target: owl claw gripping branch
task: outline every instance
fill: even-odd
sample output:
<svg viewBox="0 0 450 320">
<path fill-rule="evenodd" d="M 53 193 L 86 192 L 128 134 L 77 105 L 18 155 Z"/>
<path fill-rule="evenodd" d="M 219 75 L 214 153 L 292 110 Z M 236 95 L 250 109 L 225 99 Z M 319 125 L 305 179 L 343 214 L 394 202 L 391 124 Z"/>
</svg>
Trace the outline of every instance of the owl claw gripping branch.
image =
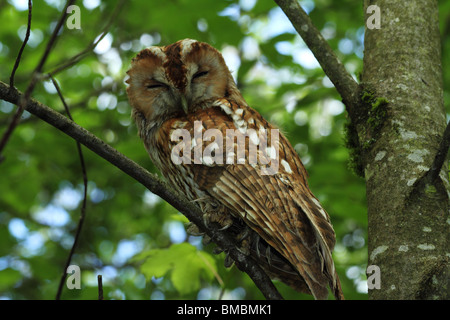
<svg viewBox="0 0 450 320">
<path fill-rule="evenodd" d="M 133 109 L 132 114 L 147 151 L 155 165 L 173 187 L 183 193 L 201 209 L 207 222 L 216 222 L 237 239 L 237 244 L 273 279 L 279 279 L 299 291 L 311 294 L 317 299 L 327 299 L 329 287 L 337 300 L 344 298 L 331 254 L 335 244 L 335 234 L 328 215 L 309 189 L 306 179 L 307 174 L 297 154 L 285 137 L 256 111 L 248 106 L 236 85 L 219 51 L 208 44 L 189 39 L 185 39 L 164 47 L 152 47 L 142 50 L 133 60 L 129 74 L 127 93 Z M 277 164 L 267 172 L 269 162 Z M 239 134 L 230 136 L 229 132 L 241 134 L 245 139 L 239 139 Z M 278 133 L 272 136 L 271 131 Z"/>
</svg>

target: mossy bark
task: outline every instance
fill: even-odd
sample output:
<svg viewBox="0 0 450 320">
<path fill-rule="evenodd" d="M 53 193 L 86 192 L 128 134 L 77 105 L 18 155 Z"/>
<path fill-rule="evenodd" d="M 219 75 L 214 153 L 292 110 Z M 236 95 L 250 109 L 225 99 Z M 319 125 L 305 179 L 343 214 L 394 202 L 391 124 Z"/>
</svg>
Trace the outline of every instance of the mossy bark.
<svg viewBox="0 0 450 320">
<path fill-rule="evenodd" d="M 360 153 L 366 181 L 369 230 L 369 265 L 379 266 L 381 278 L 381 287 L 369 290 L 369 298 L 374 299 L 450 299 L 450 236 L 448 162 L 443 166 L 438 180 L 432 183 L 425 178 L 436 155 L 446 124 L 446 116 L 443 103 L 441 56 L 437 0 L 425 0 L 403 1 L 381 0 L 373 1 L 365 0 L 364 9 L 373 4 L 380 8 L 381 29 L 366 29 L 364 65 L 361 87 L 383 99 L 383 104 L 377 104 L 377 114 L 383 114 L 383 119 L 370 120 L 368 116 L 357 119 L 354 123 L 361 147 L 366 139 L 372 139 Z M 377 121 L 376 136 L 367 137 L 367 121 Z M 364 114 L 369 115 L 370 111 L 366 104 Z"/>
</svg>

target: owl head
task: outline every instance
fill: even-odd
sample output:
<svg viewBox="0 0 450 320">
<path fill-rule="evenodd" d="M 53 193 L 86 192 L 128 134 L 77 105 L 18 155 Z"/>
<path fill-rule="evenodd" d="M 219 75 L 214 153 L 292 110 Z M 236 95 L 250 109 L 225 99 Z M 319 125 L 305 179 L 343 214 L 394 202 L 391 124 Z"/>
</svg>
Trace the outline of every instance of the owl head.
<svg viewBox="0 0 450 320">
<path fill-rule="evenodd" d="M 169 45 L 160 47 L 156 46 L 150 47 L 139 52 L 136 57 L 132 59 L 131 67 L 128 73 L 129 77 L 126 82 L 128 83 L 127 93 L 133 109 L 132 114 L 141 130 L 143 121 L 147 129 L 160 125 L 168 119 L 192 112 L 196 110 L 211 107 L 213 101 L 219 98 L 227 98 L 245 106 L 245 103 L 220 52 L 208 44 L 190 39 L 184 39 Z"/>
</svg>

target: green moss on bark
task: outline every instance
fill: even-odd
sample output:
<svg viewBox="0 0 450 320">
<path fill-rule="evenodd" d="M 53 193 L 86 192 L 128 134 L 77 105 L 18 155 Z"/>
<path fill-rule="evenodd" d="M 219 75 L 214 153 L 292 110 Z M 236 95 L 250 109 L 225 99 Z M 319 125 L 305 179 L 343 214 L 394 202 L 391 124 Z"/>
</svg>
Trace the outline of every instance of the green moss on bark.
<svg viewBox="0 0 450 320">
<path fill-rule="evenodd" d="M 387 112 L 388 100 L 383 97 L 377 97 L 371 90 L 363 90 L 361 96 L 362 108 L 367 109 L 366 117 L 360 120 L 357 125 L 350 121 L 345 126 L 344 130 L 345 144 L 349 151 L 349 168 L 358 176 L 364 177 L 364 157 L 363 155 L 370 151 L 377 140 L 387 117 Z"/>
</svg>

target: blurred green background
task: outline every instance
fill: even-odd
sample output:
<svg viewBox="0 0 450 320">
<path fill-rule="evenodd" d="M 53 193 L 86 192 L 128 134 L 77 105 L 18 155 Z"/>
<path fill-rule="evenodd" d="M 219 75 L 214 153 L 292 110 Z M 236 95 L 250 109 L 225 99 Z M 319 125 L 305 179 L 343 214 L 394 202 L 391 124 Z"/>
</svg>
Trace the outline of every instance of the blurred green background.
<svg viewBox="0 0 450 320">
<path fill-rule="evenodd" d="M 284 131 L 308 169 L 310 186 L 330 215 L 337 234 L 334 257 L 346 299 L 366 299 L 367 226 L 364 181 L 349 169 L 344 137 L 345 109 L 333 86 L 283 13 L 274 2 L 266 0 L 217 0 L 123 1 L 80 0 L 76 2 L 80 9 L 80 29 L 63 28 L 44 68 L 46 74 L 90 46 L 107 25 L 107 34 L 94 50 L 79 62 L 55 75 L 75 121 L 133 160 L 156 173 L 131 121 L 124 80 L 132 57 L 143 48 L 153 45 L 165 45 L 187 37 L 208 42 L 222 52 L 247 102 Z M 85 224 L 72 263 L 81 267 L 81 290 L 64 288 L 62 299 L 97 299 L 97 274 L 103 275 L 104 299 L 263 299 L 262 295 L 249 278 L 234 267 L 227 269 L 223 266 L 224 254 L 212 255 L 213 245 L 203 246 L 201 238 L 185 235 L 186 219 L 169 205 L 100 157 L 84 148 L 88 179 L 88 201 Z M 0 165 L 0 299 L 54 299 L 79 219 L 83 190 L 83 180 L 75 142 L 54 128 L 25 112 L 4 153 L 5 159 Z M 301 4 L 353 76 L 357 79 L 362 69 L 364 18 L 362 1 L 302 0 Z M 38 0 L 34 2 L 31 35 L 16 75 L 16 87 L 24 91 L 66 3 L 59 0 Z M 0 81 L 7 82 L 26 31 L 27 19 L 27 0 L 2 0 L 0 4 Z M 51 81 L 43 80 L 36 87 L 32 97 L 63 113 L 62 104 Z M 450 28 L 450 2 L 440 1 L 442 38 L 444 42 L 444 71 L 449 70 Z M 0 135 L 4 131 L 16 107 L 0 100 Z M 297 293 L 281 283 L 276 284 L 285 299 L 312 299 Z M 450 71 L 446 73 L 446 101 L 448 106 Z"/>
</svg>

